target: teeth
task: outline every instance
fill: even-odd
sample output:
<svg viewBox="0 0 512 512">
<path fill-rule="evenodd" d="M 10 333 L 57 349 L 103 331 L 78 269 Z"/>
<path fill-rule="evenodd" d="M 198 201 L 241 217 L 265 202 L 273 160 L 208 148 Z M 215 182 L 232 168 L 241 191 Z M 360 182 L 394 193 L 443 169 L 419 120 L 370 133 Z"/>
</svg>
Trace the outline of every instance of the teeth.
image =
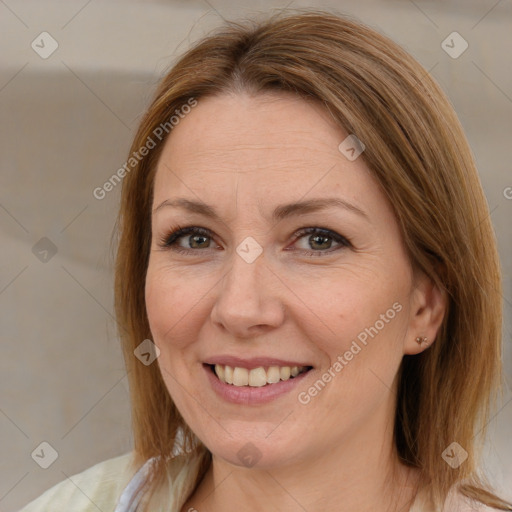
<svg viewBox="0 0 512 512">
<path fill-rule="evenodd" d="M 233 368 L 233 385 L 238 386 L 247 386 L 249 382 L 249 373 L 247 369 L 238 367 Z"/>
<path fill-rule="evenodd" d="M 224 381 L 225 379 L 225 371 L 223 366 L 216 364 L 215 367 L 215 371 L 219 378 Z"/>
<path fill-rule="evenodd" d="M 307 370 L 306 366 L 283 367 L 273 366 L 267 369 L 260 367 L 249 370 L 241 367 L 233 367 L 215 364 L 215 372 L 217 376 L 222 382 L 238 386 L 262 387 L 268 384 L 272 384 L 292 378 Z"/>
<path fill-rule="evenodd" d="M 280 381 L 280 368 L 276 366 L 273 366 L 268 369 L 267 374 L 267 382 L 270 383 L 276 383 Z"/>
<path fill-rule="evenodd" d="M 291 368 L 289 367 L 281 367 L 280 370 L 280 379 L 285 381 L 289 379 L 291 374 Z"/>
<path fill-rule="evenodd" d="M 255 369 L 251 369 L 248 375 L 248 384 L 253 387 L 259 387 L 263 386 L 267 384 L 267 373 L 263 367 L 260 367 Z"/>
<path fill-rule="evenodd" d="M 224 382 L 228 383 L 229 384 L 233 384 L 233 370 L 231 367 L 227 366 L 225 366 L 224 371 Z"/>
</svg>

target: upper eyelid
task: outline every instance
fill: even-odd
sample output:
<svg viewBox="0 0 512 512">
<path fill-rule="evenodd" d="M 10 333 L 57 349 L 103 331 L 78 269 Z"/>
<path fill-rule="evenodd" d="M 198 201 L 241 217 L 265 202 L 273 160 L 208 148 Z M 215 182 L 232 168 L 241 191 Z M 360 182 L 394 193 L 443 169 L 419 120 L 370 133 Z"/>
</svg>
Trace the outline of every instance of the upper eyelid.
<svg viewBox="0 0 512 512">
<path fill-rule="evenodd" d="M 178 227 L 162 237 L 161 238 L 162 245 L 165 246 L 171 247 L 176 244 L 176 242 L 182 238 L 193 235 L 196 233 L 203 234 L 214 240 L 216 236 L 214 232 L 208 228 L 196 225 L 190 225 L 188 226 Z M 314 234 L 315 232 L 320 234 L 324 233 L 331 238 L 338 244 L 348 246 L 352 246 L 351 240 L 344 235 L 332 229 L 313 225 L 307 226 L 295 230 L 292 236 L 294 237 L 294 242 L 308 235 Z M 191 249 L 183 248 L 184 250 L 197 251 L 196 249 Z M 172 235 L 173 238 L 172 243 L 168 243 Z M 323 251 L 314 251 L 318 253 Z"/>
</svg>

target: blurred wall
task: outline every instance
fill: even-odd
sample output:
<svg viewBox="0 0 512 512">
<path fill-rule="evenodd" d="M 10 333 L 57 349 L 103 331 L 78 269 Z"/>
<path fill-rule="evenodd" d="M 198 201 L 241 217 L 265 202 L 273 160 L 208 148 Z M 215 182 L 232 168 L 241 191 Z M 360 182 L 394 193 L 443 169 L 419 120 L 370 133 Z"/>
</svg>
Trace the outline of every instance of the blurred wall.
<svg viewBox="0 0 512 512">
<path fill-rule="evenodd" d="M 439 82 L 449 96 L 465 128 L 477 160 L 497 234 L 504 272 L 505 342 L 504 358 L 508 383 L 512 375 L 511 326 L 512 288 L 511 280 L 512 150 L 509 137 L 512 132 L 512 2 L 503 1 L 414 1 L 410 0 L 285 2 L 257 1 L 232 3 L 225 0 L 178 2 L 122 1 L 0 1 L 0 149 L 1 161 L 0 184 L 0 298 L 2 349 L 0 380 L 0 509 L 8 512 L 16 510 L 57 482 L 96 463 L 131 450 L 129 398 L 125 370 L 113 322 L 111 237 L 118 205 L 120 186 L 99 200 L 92 194 L 124 163 L 134 131 L 160 74 L 194 41 L 227 18 L 236 18 L 285 7 L 333 8 L 362 20 L 404 46 Z M 507 497 L 512 499 L 511 394 L 508 390 L 493 422 L 486 450 L 486 468 Z M 46 470 L 42 467 L 56 458 Z"/>
</svg>

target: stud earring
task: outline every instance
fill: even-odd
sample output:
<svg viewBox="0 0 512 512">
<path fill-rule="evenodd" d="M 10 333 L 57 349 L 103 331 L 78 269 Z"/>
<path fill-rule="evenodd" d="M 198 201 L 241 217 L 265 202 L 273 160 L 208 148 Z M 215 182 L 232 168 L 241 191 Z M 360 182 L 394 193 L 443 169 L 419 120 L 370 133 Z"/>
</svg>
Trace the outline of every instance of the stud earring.
<svg viewBox="0 0 512 512">
<path fill-rule="evenodd" d="M 418 337 L 417 336 L 416 341 L 419 345 L 423 345 L 422 344 L 427 342 L 427 337 Z"/>
</svg>

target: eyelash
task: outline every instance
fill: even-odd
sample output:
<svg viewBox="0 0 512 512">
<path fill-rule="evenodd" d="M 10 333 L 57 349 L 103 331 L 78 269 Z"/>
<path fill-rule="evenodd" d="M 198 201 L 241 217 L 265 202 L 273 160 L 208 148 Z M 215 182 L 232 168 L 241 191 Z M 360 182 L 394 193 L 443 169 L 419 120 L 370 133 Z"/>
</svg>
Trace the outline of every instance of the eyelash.
<svg viewBox="0 0 512 512">
<path fill-rule="evenodd" d="M 185 235 L 199 235 L 210 238 L 213 238 L 211 230 L 204 228 L 193 226 L 183 228 L 178 225 L 177 229 L 162 237 L 159 244 L 162 249 L 167 249 L 175 251 L 179 253 L 187 254 L 199 251 L 202 249 L 188 249 L 177 246 L 176 242 Z M 310 235 L 319 234 L 332 239 L 341 245 L 333 249 L 313 251 L 303 250 L 308 256 L 317 257 L 325 256 L 327 254 L 334 252 L 343 248 L 352 247 L 350 240 L 343 236 L 333 231 L 324 228 L 311 227 L 301 229 L 294 234 L 296 241 L 306 235 Z"/>
</svg>

